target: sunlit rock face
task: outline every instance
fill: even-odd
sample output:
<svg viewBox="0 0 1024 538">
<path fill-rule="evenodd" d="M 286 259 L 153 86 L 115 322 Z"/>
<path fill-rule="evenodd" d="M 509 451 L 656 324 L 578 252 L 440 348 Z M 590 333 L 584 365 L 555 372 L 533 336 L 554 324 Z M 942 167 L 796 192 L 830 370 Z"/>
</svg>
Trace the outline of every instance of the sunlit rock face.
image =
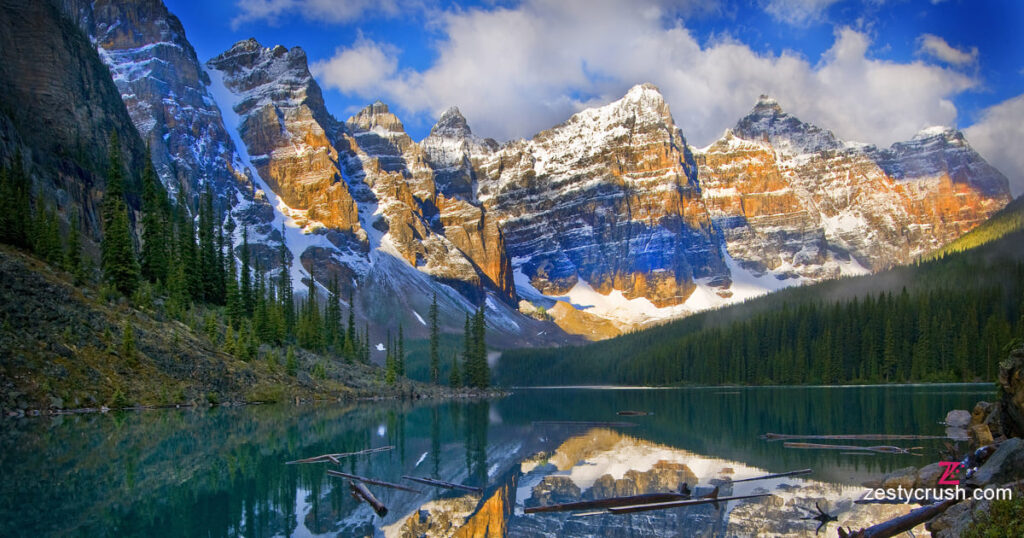
<svg viewBox="0 0 1024 538">
<path fill-rule="evenodd" d="M 561 125 L 537 134 L 532 140 L 515 142 L 476 160 L 479 200 L 499 218 L 506 235 L 509 252 L 535 288 L 552 296 L 567 293 L 581 278 L 601 294 L 620 289 L 627 298 L 645 297 L 658 306 L 677 305 L 688 299 L 698 278 L 728 276 L 719 247 L 719 237 L 700 194 L 696 164 L 658 89 L 650 85 L 635 86 L 621 99 L 609 105 L 580 112 Z"/>
<path fill-rule="evenodd" d="M 784 112 L 776 101 L 763 95 L 752 111 L 720 139 L 698 153 L 699 176 L 705 200 L 716 224 L 723 232 L 728 253 L 742 265 L 758 273 L 769 271 L 783 277 L 800 277 L 809 282 L 867 270 L 879 270 L 909 261 L 957 238 L 1003 207 L 1010 199 L 1007 179 L 975 153 L 959 131 L 939 128 L 925 129 L 910 141 L 898 143 L 887 149 L 839 140 L 830 132 L 804 122 Z"/>
<path fill-rule="evenodd" d="M 254 39 L 240 42 L 207 64 L 224 75 L 224 86 L 239 97 L 234 110 L 240 117 L 239 133 L 258 172 L 280 199 L 292 209 L 305 212 L 307 218 L 335 230 L 357 232 L 360 228 L 356 204 L 342 175 L 338 153 L 333 143 L 341 126 L 325 110 L 320 88 L 309 73 L 305 51 L 297 47 L 290 50 L 284 47 L 264 48 Z"/>
</svg>

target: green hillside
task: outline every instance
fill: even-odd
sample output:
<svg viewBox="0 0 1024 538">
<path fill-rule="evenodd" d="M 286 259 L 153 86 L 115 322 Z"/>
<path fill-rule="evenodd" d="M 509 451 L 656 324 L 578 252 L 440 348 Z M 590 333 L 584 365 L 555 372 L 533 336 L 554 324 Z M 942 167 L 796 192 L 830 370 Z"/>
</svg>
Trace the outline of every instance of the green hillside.
<svg viewBox="0 0 1024 538">
<path fill-rule="evenodd" d="M 504 385 L 601 384 L 734 384 L 890 382 L 991 380 L 1006 342 L 1023 333 L 1021 299 L 1024 294 L 1024 204 L 1019 199 L 960 241 L 958 247 L 915 264 L 861 277 L 847 278 L 782 291 L 743 303 L 586 346 L 551 349 L 522 349 L 505 352 L 496 371 L 497 382 Z"/>
</svg>

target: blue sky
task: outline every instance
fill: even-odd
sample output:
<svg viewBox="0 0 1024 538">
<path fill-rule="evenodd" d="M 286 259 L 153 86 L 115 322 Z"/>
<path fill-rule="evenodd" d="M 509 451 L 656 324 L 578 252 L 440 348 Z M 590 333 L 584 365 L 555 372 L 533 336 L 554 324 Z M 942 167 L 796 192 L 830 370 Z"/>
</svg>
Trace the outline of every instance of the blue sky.
<svg viewBox="0 0 1024 538">
<path fill-rule="evenodd" d="M 1016 182 L 1024 182 L 1024 158 L 1006 147 L 1005 138 L 1024 135 L 1024 2 L 952 0 L 638 0 L 633 2 L 565 0 L 438 2 L 431 0 L 239 0 L 232 2 L 165 0 L 171 11 L 180 17 L 202 61 L 218 54 L 239 40 L 254 37 L 265 45 L 301 46 L 307 53 L 331 112 L 342 120 L 377 97 L 390 104 L 415 140 L 423 138 L 445 107 L 458 105 L 477 134 L 503 140 L 527 136 L 565 120 L 572 112 L 613 101 L 636 83 L 653 82 L 661 88 L 680 127 L 693 145 L 706 146 L 750 109 L 760 92 L 774 95 L 788 111 L 850 139 L 883 145 L 912 137 L 920 128 L 938 124 L 965 128 L 972 144 Z"/>
</svg>

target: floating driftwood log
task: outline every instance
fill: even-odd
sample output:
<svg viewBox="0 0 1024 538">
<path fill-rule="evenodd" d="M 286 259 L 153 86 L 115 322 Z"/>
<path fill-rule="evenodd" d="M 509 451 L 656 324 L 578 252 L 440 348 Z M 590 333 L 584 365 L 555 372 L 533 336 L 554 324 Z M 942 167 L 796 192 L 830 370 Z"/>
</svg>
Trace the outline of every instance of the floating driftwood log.
<svg viewBox="0 0 1024 538">
<path fill-rule="evenodd" d="M 434 479 L 409 476 L 404 474 L 401 478 L 419 483 L 436 487 L 451 489 L 456 489 L 476 493 L 483 493 L 483 488 L 452 483 Z"/>
<path fill-rule="evenodd" d="M 904 448 L 893 446 L 868 446 L 846 445 L 839 445 L 797 442 L 785 442 L 783 446 L 787 448 L 808 449 L 820 449 L 849 451 L 882 453 L 901 454 L 922 455 L 911 452 L 915 450 L 921 450 L 923 447 Z"/>
<path fill-rule="evenodd" d="M 628 422 L 613 422 L 591 421 L 535 421 L 531 424 L 535 426 L 549 426 L 553 425 L 560 426 L 566 426 L 611 427 L 633 427 L 638 425 L 636 423 Z"/>
<path fill-rule="evenodd" d="M 622 514 L 682 507 L 706 504 L 713 504 L 718 505 L 718 503 L 744 499 L 756 498 L 770 496 L 770 493 L 760 494 L 725 497 L 713 497 L 698 499 L 667 502 L 608 508 L 608 512 L 615 514 Z"/>
<path fill-rule="evenodd" d="M 793 476 L 797 476 L 812 473 L 812 468 L 772 474 L 755 477 L 736 480 L 733 480 L 732 483 L 737 483 L 770 479 L 775 478 Z"/>
<path fill-rule="evenodd" d="M 760 437 L 769 441 L 782 440 L 860 440 L 868 441 L 889 440 L 931 440 L 948 439 L 951 437 L 945 436 L 917 435 L 889 434 L 848 434 L 826 435 L 811 435 L 789 434 L 766 433 Z"/>
<path fill-rule="evenodd" d="M 917 526 L 934 518 L 959 501 L 958 499 L 949 499 L 942 502 L 915 509 L 904 515 L 866 528 L 855 531 L 839 527 L 838 533 L 841 538 L 887 538 L 899 535 L 912 529 Z"/>
<path fill-rule="evenodd" d="M 354 481 L 350 481 L 349 484 L 350 489 L 354 497 L 365 502 L 371 506 L 378 515 L 378 516 L 383 517 L 387 515 L 388 511 L 387 507 L 380 501 L 360 482 Z"/>
<path fill-rule="evenodd" d="M 627 410 L 617 411 L 617 415 L 622 416 L 647 416 L 652 415 L 655 413 L 645 411 Z"/>
<path fill-rule="evenodd" d="M 330 462 L 336 464 L 340 464 L 339 459 L 349 457 L 393 450 L 395 446 L 387 446 L 354 452 L 344 453 L 326 454 L 304 459 L 289 461 L 285 464 L 297 464 Z"/>
<path fill-rule="evenodd" d="M 331 476 L 353 480 L 365 483 L 414 493 L 422 493 L 421 491 L 398 484 L 388 482 L 369 478 L 333 470 L 327 470 L 326 473 Z"/>
<path fill-rule="evenodd" d="M 655 493 L 600 499 L 588 501 L 582 501 L 525 508 L 524 513 L 537 513 L 558 512 L 593 509 L 599 509 L 622 506 L 628 506 L 685 500 L 690 498 L 688 494 L 668 492 L 664 493 Z"/>
</svg>

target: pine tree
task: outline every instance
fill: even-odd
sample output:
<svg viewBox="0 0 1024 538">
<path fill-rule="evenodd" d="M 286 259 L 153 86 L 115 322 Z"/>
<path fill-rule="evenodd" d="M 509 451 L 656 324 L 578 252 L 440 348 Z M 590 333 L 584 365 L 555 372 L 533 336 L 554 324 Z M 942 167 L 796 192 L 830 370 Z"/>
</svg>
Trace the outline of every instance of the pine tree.
<svg viewBox="0 0 1024 538">
<path fill-rule="evenodd" d="M 396 359 L 396 371 L 399 377 L 405 377 L 405 360 L 404 337 L 402 324 L 400 323 L 398 327 L 398 334 Z"/>
<path fill-rule="evenodd" d="M 390 329 L 387 334 L 386 342 L 385 369 L 385 382 L 390 385 L 394 384 L 398 376 L 397 372 L 396 359 L 393 352 L 393 345 L 390 334 Z"/>
<path fill-rule="evenodd" d="M 463 383 L 467 386 L 472 386 L 475 376 L 475 365 L 474 355 L 476 348 L 473 338 L 474 334 L 471 328 L 470 316 L 466 312 L 464 326 L 464 341 L 461 373 Z"/>
<path fill-rule="evenodd" d="M 254 299 L 252 285 L 252 278 L 250 268 L 250 251 L 248 239 L 248 227 L 244 226 L 242 232 L 242 242 L 240 255 L 241 259 L 240 286 L 240 292 L 243 310 L 246 316 L 251 317 L 254 311 Z"/>
<path fill-rule="evenodd" d="M 459 369 L 458 361 L 456 356 L 457 355 L 453 353 L 451 357 L 451 371 L 449 377 L 449 385 L 453 388 L 460 388 L 462 385 Z"/>
<path fill-rule="evenodd" d="M 433 297 L 428 316 L 430 321 L 430 346 L 429 350 L 430 370 L 430 381 L 436 385 L 439 381 L 439 339 L 438 310 L 437 295 L 435 291 Z"/>
<path fill-rule="evenodd" d="M 103 210 L 104 233 L 101 245 L 103 270 L 106 280 L 123 294 L 129 296 L 133 293 L 138 283 L 139 271 L 128 221 L 128 211 L 124 198 L 124 184 L 119 140 L 115 131 L 111 136 L 106 191 L 104 195 Z"/>
<path fill-rule="evenodd" d="M 29 227 L 32 216 L 30 204 L 30 179 L 25 170 L 22 156 L 20 150 L 15 155 L 11 167 L 0 167 L 0 241 L 21 248 L 30 248 Z"/>
<path fill-rule="evenodd" d="M 485 305 L 481 304 L 474 318 L 473 329 L 473 343 L 475 346 L 473 353 L 475 363 L 473 372 L 474 376 L 472 382 L 474 387 L 479 388 L 487 388 L 490 383 L 490 374 L 487 362 L 485 314 Z"/>
<path fill-rule="evenodd" d="M 81 255 L 81 235 L 79 220 L 77 212 L 72 212 L 69 218 L 69 230 L 64 259 L 64 263 L 65 269 L 73 275 L 77 285 L 84 281 L 84 273 Z"/>
<path fill-rule="evenodd" d="M 168 261 L 166 223 L 164 211 L 166 196 L 157 179 L 149 151 L 147 146 L 146 164 L 142 177 L 143 194 L 142 199 L 142 230 L 141 237 L 142 243 L 140 256 L 141 260 L 140 268 L 142 276 L 151 282 L 159 282 L 166 283 L 168 275 Z"/>
<path fill-rule="evenodd" d="M 354 296 L 351 288 L 348 297 L 348 306 L 349 304 L 347 326 L 345 337 L 345 341 L 343 354 L 347 363 L 356 362 L 358 350 L 357 339 L 355 324 L 355 307 Z"/>
<path fill-rule="evenodd" d="M 284 228 L 283 225 L 281 230 L 282 240 L 279 249 L 281 268 L 279 279 L 278 293 L 280 302 L 280 307 L 284 324 L 284 334 L 289 336 L 294 334 L 295 326 L 295 315 L 291 271 L 291 258 L 285 240 Z"/>
<path fill-rule="evenodd" d="M 198 271 L 201 276 L 200 288 L 202 300 L 212 303 L 220 303 L 217 291 L 218 272 L 219 272 L 214 225 L 215 220 L 212 194 L 208 185 L 201 196 L 199 207 L 199 227 L 198 231 L 199 241 L 199 266 Z"/>
<path fill-rule="evenodd" d="M 288 375 L 293 377 L 297 375 L 298 366 L 296 357 L 294 349 L 290 345 L 287 349 L 286 356 L 285 370 Z"/>
</svg>

